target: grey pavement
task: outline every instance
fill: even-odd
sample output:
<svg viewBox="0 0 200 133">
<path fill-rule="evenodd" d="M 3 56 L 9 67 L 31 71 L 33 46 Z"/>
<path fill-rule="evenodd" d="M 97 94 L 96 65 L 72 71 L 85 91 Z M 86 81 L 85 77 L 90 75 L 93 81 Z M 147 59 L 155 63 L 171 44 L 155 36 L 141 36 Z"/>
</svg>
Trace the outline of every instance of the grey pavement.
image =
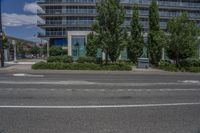
<svg viewBox="0 0 200 133">
<path fill-rule="evenodd" d="M 8 72 L 0 72 L 0 133 L 200 133 L 200 75 L 188 73 L 164 73 L 160 72 L 154 73 L 114 72 L 83 72 L 69 71 L 62 73 L 41 71 L 37 72 L 21 73 L 14 71 Z"/>
</svg>

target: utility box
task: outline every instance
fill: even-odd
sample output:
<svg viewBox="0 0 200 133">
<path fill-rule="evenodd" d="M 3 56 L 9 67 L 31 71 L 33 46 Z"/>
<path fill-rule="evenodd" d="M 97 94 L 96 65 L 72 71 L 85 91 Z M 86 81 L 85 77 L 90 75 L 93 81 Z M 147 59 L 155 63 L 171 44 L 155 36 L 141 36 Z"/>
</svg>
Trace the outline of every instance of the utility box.
<svg viewBox="0 0 200 133">
<path fill-rule="evenodd" d="M 149 59 L 147 58 L 138 58 L 137 68 L 146 69 L 150 68 L 149 67 Z"/>
</svg>

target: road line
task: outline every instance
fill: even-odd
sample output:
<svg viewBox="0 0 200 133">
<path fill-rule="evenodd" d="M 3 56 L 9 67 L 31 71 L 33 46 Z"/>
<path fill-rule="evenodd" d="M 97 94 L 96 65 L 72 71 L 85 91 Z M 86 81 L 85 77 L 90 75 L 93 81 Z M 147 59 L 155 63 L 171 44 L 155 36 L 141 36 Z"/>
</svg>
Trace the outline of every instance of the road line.
<svg viewBox="0 0 200 133">
<path fill-rule="evenodd" d="M 178 82 L 186 83 L 199 84 L 200 82 L 199 80 L 183 80 L 185 81 L 180 81 Z"/>
<path fill-rule="evenodd" d="M 14 77 L 44 77 L 44 75 L 38 75 L 26 74 L 22 73 L 20 74 L 13 74 Z"/>
<path fill-rule="evenodd" d="M 1 104 L 0 109 L 5 108 L 10 108 L 27 109 L 89 109 L 106 108 L 133 108 L 150 107 L 164 107 L 181 106 L 185 106 L 200 105 L 200 102 L 196 102 L 198 103 L 174 103 L 158 104 L 144 104 L 128 105 L 94 105 L 78 106 L 18 106 L 6 105 L 2 105 Z"/>
<path fill-rule="evenodd" d="M 43 82 L 39 81 L 35 82 L 36 81 L 25 81 L 27 82 L 23 81 L 24 82 L 16 81 L 0 81 L 0 84 L 7 84 L 24 85 L 91 85 L 108 86 L 127 86 L 127 87 L 131 86 L 135 87 L 140 86 L 148 86 L 165 85 L 198 85 L 199 87 L 200 83 L 188 83 L 178 82 L 162 83 L 101 83 L 86 81 L 77 81 L 69 80 L 67 81 L 47 81 Z"/>
<path fill-rule="evenodd" d="M 176 92 L 185 91 L 200 91 L 200 89 L 190 88 L 192 89 L 172 89 L 174 88 L 168 89 L 169 88 L 161 89 L 70 89 L 60 88 L 56 89 L 42 88 L 42 90 L 52 91 L 61 90 L 67 91 L 70 92 L 74 91 L 79 92 L 106 92 L 104 91 L 111 92 L 174 92 L 178 91 Z M 0 91 L 41 91 L 41 88 L 0 88 Z"/>
</svg>

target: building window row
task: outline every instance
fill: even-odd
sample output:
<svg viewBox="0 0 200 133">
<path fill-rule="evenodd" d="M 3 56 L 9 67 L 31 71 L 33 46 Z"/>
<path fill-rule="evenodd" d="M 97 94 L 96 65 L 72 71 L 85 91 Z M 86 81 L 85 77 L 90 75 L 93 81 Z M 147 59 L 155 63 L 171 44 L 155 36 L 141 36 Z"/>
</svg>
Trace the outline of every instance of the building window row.
<svg viewBox="0 0 200 133">
<path fill-rule="evenodd" d="M 170 6 L 175 7 L 173 6 L 188 7 L 200 7 L 200 2 L 198 1 L 192 1 L 176 0 L 170 0 L 172 1 L 166 0 L 158 0 L 158 4 L 162 6 Z M 50 3 L 95 3 L 99 0 L 39 0 L 39 2 Z M 121 0 L 121 3 L 129 3 L 134 4 L 132 3 L 143 4 L 148 4 L 148 6 L 151 2 L 151 0 Z"/>
</svg>

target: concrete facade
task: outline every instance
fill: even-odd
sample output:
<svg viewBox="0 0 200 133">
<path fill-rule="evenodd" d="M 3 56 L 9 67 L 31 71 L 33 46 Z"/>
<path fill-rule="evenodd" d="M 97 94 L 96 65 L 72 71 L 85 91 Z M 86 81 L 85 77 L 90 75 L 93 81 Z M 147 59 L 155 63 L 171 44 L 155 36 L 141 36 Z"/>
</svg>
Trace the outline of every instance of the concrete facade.
<svg viewBox="0 0 200 133">
<path fill-rule="evenodd" d="M 97 0 L 38 0 L 38 4 L 41 8 L 41 10 L 38 10 L 38 15 L 44 22 L 38 22 L 39 27 L 44 30 L 44 33 L 39 33 L 39 37 L 49 40 L 50 45 L 62 46 L 63 48 L 68 50 L 68 54 L 73 56 L 77 55 L 81 55 L 85 52 L 82 51 L 84 45 L 87 39 L 82 40 L 84 36 L 85 38 L 90 31 L 91 26 L 94 22 L 97 14 L 96 9 L 96 4 Z M 172 17 L 180 16 L 182 12 L 187 12 L 190 20 L 195 21 L 200 27 L 200 1 L 194 0 L 157 0 L 159 6 L 160 20 L 160 25 L 161 29 L 166 30 L 167 22 Z M 131 21 L 132 13 L 132 8 L 135 3 L 139 4 L 140 21 L 143 26 L 143 31 L 146 33 L 149 29 L 148 19 L 149 13 L 149 6 L 152 0 L 121 0 L 122 5 L 123 5 L 126 12 L 124 26 L 129 26 Z M 72 48 L 77 47 L 77 50 Z M 76 43 L 80 45 L 76 46 Z M 79 36 L 81 38 L 76 38 Z M 74 40 L 73 37 L 76 37 Z"/>
</svg>

